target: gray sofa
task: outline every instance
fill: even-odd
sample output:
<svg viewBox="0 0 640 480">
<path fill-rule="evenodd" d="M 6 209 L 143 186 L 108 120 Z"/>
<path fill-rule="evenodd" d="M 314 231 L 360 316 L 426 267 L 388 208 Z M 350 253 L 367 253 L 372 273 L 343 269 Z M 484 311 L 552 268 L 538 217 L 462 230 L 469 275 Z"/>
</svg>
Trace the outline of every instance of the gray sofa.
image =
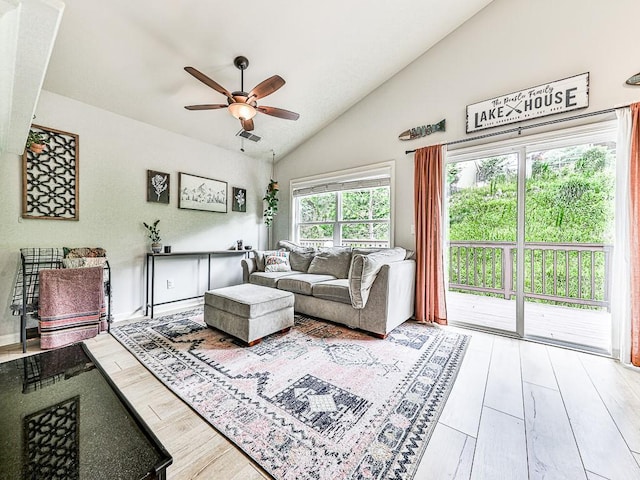
<svg viewBox="0 0 640 480">
<path fill-rule="evenodd" d="M 363 330 L 384 338 L 389 332 L 412 316 L 414 312 L 415 263 L 410 252 L 398 247 L 387 249 L 361 249 L 346 247 L 333 247 L 319 251 L 299 246 L 287 241 L 280 241 L 278 251 L 254 251 L 253 257 L 242 260 L 243 282 L 250 283 L 292 292 L 295 298 L 294 308 L 296 312 L 343 324 L 349 327 Z M 273 257 L 285 257 L 286 261 L 279 259 Z"/>
</svg>

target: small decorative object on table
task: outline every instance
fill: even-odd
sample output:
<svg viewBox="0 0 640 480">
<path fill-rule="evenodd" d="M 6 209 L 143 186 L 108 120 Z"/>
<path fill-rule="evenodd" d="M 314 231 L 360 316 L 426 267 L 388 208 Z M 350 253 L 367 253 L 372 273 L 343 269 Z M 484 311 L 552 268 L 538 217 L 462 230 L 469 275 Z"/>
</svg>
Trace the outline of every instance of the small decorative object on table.
<svg viewBox="0 0 640 480">
<path fill-rule="evenodd" d="M 241 239 L 236 241 L 237 245 L 237 250 L 242 250 L 243 248 L 243 240 Z"/>
<path fill-rule="evenodd" d="M 154 223 L 150 225 L 145 222 L 143 224 L 147 230 L 147 234 L 152 243 L 151 248 L 153 253 L 161 253 L 162 249 L 161 238 L 157 226 L 160 220 L 158 218 Z"/>
</svg>

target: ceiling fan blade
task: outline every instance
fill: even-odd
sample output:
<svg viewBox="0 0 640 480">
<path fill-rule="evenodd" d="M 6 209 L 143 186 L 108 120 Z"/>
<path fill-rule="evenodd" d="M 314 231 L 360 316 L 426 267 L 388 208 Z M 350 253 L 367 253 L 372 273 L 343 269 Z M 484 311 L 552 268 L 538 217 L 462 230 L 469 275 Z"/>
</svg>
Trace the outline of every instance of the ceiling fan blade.
<svg viewBox="0 0 640 480">
<path fill-rule="evenodd" d="M 185 106 L 184 108 L 188 110 L 210 110 L 226 108 L 229 106 L 225 104 L 204 104 L 202 105 L 195 105 Z"/>
<path fill-rule="evenodd" d="M 229 91 L 207 76 L 193 67 L 188 66 L 183 69 L 200 81 L 233 101 L 234 101 L 233 97 Z"/>
<path fill-rule="evenodd" d="M 297 113 L 290 111 L 274 107 L 264 106 L 259 106 L 255 108 L 259 111 L 259 112 L 276 117 L 289 120 L 297 120 L 301 116 Z"/>
<path fill-rule="evenodd" d="M 252 89 L 252 90 L 249 94 L 248 99 L 259 99 L 271 94 L 275 92 L 285 84 L 285 80 L 278 75 L 275 75 L 265 80 Z"/>
<path fill-rule="evenodd" d="M 241 119 L 242 128 L 246 131 L 252 131 L 254 128 L 254 124 L 252 119 L 245 120 Z"/>
</svg>

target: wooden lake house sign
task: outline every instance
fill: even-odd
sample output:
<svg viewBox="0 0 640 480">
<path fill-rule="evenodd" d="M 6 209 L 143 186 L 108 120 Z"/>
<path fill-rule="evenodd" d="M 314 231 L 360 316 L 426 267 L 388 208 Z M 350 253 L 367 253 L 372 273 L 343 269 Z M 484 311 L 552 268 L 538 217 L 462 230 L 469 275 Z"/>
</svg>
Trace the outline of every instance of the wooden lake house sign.
<svg viewBox="0 0 640 480">
<path fill-rule="evenodd" d="M 476 131 L 519 122 L 549 115 L 561 113 L 589 107 L 589 72 L 579 75 L 525 89 L 520 91 L 500 96 L 467 106 L 466 111 L 467 115 L 466 132 L 470 133 Z"/>
</svg>

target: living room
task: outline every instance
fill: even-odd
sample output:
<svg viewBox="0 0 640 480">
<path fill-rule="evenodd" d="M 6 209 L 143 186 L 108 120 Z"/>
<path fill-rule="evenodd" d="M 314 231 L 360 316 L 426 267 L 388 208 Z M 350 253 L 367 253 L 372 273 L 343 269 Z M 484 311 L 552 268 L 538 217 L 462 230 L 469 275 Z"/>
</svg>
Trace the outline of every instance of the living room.
<svg viewBox="0 0 640 480">
<path fill-rule="evenodd" d="M 179 12 L 180 22 L 197 21 L 194 15 L 159 6 L 158 21 L 145 31 L 144 14 L 153 15 L 154 6 L 112 6 L 68 0 L 35 111 L 34 124 L 79 135 L 79 221 L 50 221 L 22 218 L 22 157 L 15 153 L 3 152 L 0 185 L 5 206 L 0 211 L 0 304 L 5 321 L 0 324 L 0 346 L 16 345 L 20 339 L 20 323 L 10 306 L 21 247 L 105 247 L 112 271 L 114 323 L 145 316 L 145 257 L 150 247 L 143 224 L 158 220 L 162 240 L 173 252 L 227 250 L 239 239 L 258 250 L 275 248 L 279 240 L 293 239 L 291 182 L 343 172 L 365 171 L 373 165 L 392 164 L 391 245 L 414 250 L 414 157 L 405 150 L 475 137 L 466 130 L 465 107 L 489 98 L 589 72 L 589 108 L 576 113 L 591 113 L 623 106 L 640 100 L 640 87 L 624 84 L 639 69 L 634 25 L 640 6 L 631 0 L 608 2 L 497 0 L 445 6 L 429 1 L 434 16 L 432 42 L 408 53 L 393 42 L 403 31 L 422 39 L 419 24 L 432 16 L 408 2 L 397 8 L 407 23 L 388 25 L 383 15 L 374 16 L 377 35 L 385 39 L 386 49 L 379 48 L 380 64 L 373 55 L 359 58 L 346 47 L 342 52 L 353 64 L 347 74 L 354 90 L 363 89 L 337 111 L 304 111 L 303 97 L 287 95 L 287 90 L 302 82 L 295 72 L 333 65 L 321 48 L 334 16 L 336 30 L 353 29 L 352 36 L 371 26 L 359 23 L 358 10 L 375 8 L 362 5 L 315 7 L 294 14 L 290 2 L 277 2 L 273 9 L 282 11 L 281 30 L 290 22 L 299 22 L 295 29 L 313 29 L 304 59 L 281 43 L 270 44 L 268 29 L 247 39 L 210 37 L 196 49 L 179 46 L 179 28 L 170 26 Z M 193 64 L 232 91 L 239 85 L 240 73 L 231 63 L 236 55 L 246 55 L 251 63 L 244 75 L 249 88 L 270 75 L 281 74 L 287 83 L 265 103 L 301 113 L 297 123 L 258 115 L 254 133 L 264 138 L 255 145 L 236 136 L 241 125 L 226 112 L 189 112 L 184 105 L 225 100 L 185 72 L 182 67 Z M 246 211 L 206 212 L 177 208 L 180 172 L 219 180 L 246 190 Z M 206 263 L 171 259 L 156 270 L 158 302 L 200 294 L 207 288 Z M 130 70 L 133 77 L 167 77 L 153 92 L 167 100 L 148 112 L 144 90 L 102 81 L 94 64 L 75 65 L 73 57 L 88 58 L 120 73 Z M 528 348 L 485 333 L 472 332 L 475 339 L 465 355 L 479 365 L 477 374 L 487 376 L 491 354 L 486 345 L 505 340 L 507 345 L 495 362 L 511 362 L 515 350 Z M 214 258 L 212 289 L 242 282 L 239 257 Z M 476 141 L 476 145 L 616 119 L 611 113 Z M 619 370 L 615 378 L 634 379 L 631 398 L 618 401 L 620 417 L 638 430 L 640 421 L 634 407 L 640 404 L 637 371 Z M 170 174 L 170 204 L 151 203 L 146 200 L 148 169 Z M 279 209 L 272 228 L 264 226 L 262 198 L 271 178 L 279 180 Z M 398 141 L 399 132 L 419 125 L 434 124 L 445 118 L 447 130 L 407 142 Z M 116 342 L 101 347 L 115 356 L 107 360 L 114 372 L 133 365 L 135 358 L 115 352 Z M 227 454 L 242 466 L 224 478 L 250 478 L 251 461 L 238 452 Z M 340 95 L 340 85 L 332 84 L 304 92 L 321 100 Z M 581 477 L 625 478 L 606 468 L 595 470 L 584 464 Z M 195 31 L 214 30 L 222 15 L 196 23 Z M 388 77 L 374 84 L 364 75 L 372 69 L 384 70 Z M 159 315 L 178 306 L 192 309 L 193 301 L 158 308 Z M 452 394 L 447 408 L 464 408 L 459 395 Z M 168 57 L 148 53 L 161 44 L 171 52 Z M 384 64 L 393 55 L 405 59 L 403 66 Z M 95 26 L 83 23 L 89 13 L 101 20 Z M 624 436 L 637 462 L 640 449 Z M 486 470 L 477 469 L 473 475 L 499 479 Z M 318 23 L 299 20 L 312 14 L 324 20 Z M 447 9 L 456 10 L 458 24 L 447 16 Z M 215 478 L 212 458 L 206 478 Z M 471 374 L 460 372 L 458 380 L 470 381 Z M 503 382 L 508 383 L 514 373 L 506 370 Z M 299 127 L 310 116 L 316 124 Z M 547 119 L 571 117 L 570 111 Z M 553 354 L 558 363 L 569 354 Z M 271 144 L 271 135 L 280 139 L 278 146 Z M 225 8 L 232 12 L 238 7 L 226 3 Z M 471 445 L 462 440 L 461 453 Z M 160 396 L 161 384 L 151 387 Z M 230 444 L 218 435 L 215 442 Z M 540 119 L 514 125 L 531 125 Z M 195 12 L 205 7 L 190 5 Z"/>
</svg>

